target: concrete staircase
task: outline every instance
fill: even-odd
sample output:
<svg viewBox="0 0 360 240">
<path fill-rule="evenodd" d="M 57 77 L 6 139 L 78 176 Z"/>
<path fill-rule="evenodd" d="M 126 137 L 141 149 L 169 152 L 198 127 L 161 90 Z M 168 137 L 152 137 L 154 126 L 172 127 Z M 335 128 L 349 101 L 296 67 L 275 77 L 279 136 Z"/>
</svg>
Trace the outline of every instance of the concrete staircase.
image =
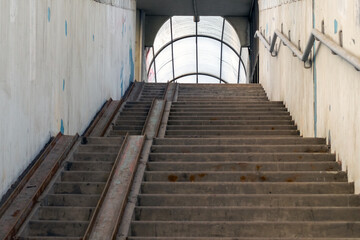
<svg viewBox="0 0 360 240">
<path fill-rule="evenodd" d="M 267 239 L 360 239 L 360 198 L 354 194 L 354 187 L 352 183 L 348 183 L 346 175 L 329 150 L 324 139 L 302 138 L 282 102 L 269 102 L 261 85 L 184 85 L 179 86 L 178 101 L 172 103 L 165 138 L 154 140 L 138 198 L 138 202 L 130 229 L 129 240 L 182 239 L 193 240 L 218 239 L 250 239 L 254 240 Z"/>
<path fill-rule="evenodd" d="M 138 97 L 138 101 L 127 101 L 125 105 L 121 108 L 119 113 L 113 126 L 109 134 L 110 137 L 114 137 L 125 136 L 127 132 L 130 135 L 141 135 L 154 98 L 163 99 L 166 89 L 166 84 L 153 84 L 145 83 L 141 92 L 140 96 Z"/>
<path fill-rule="evenodd" d="M 157 138 L 148 137 L 142 149 L 140 161 L 129 196 L 129 201 L 125 207 L 123 220 L 119 226 L 118 239 L 141 240 L 168 240 L 243 239 L 254 240 L 277 239 L 282 240 L 309 239 L 360 239 L 360 197 L 354 194 L 354 185 L 347 182 L 347 176 L 330 152 L 325 139 L 301 137 L 287 110 L 281 102 L 269 102 L 261 85 L 186 85 L 145 84 L 136 86 L 142 94 L 124 103 L 107 132 L 107 137 L 90 137 L 77 142 L 71 153 L 44 193 L 17 235 L 18 239 L 41 239 L 45 240 L 64 239 L 88 239 L 86 234 L 91 228 L 96 210 L 103 206 L 102 197 L 115 162 L 124 148 L 132 151 L 137 148 L 134 144 L 124 144 L 125 135 L 140 135 L 152 128 L 156 132 L 156 126 L 160 126 L 161 132 Z M 165 96 L 174 102 L 154 101 L 155 97 L 161 99 Z"/>
<path fill-rule="evenodd" d="M 85 233 L 94 210 L 98 202 L 115 160 L 120 147 L 124 139 L 122 138 L 87 138 L 87 143 L 78 145 L 73 155 L 65 164 L 64 168 L 55 176 L 54 181 L 49 188 L 43 195 L 40 202 L 33 212 L 29 221 L 22 227 L 20 239 L 80 239 Z"/>
<path fill-rule="evenodd" d="M 89 137 L 85 138 L 75 146 L 70 158 L 65 163 L 55 176 L 52 182 L 48 188 L 40 198 L 40 202 L 34 209 L 28 219 L 19 231 L 18 239 L 69 239 L 73 240 L 78 239 L 83 239 L 95 210 L 98 205 L 100 198 L 108 179 L 126 134 L 133 135 L 141 135 L 149 112 L 152 104 L 152 98 L 162 98 L 165 92 L 166 85 L 144 84 L 140 96 L 137 97 L 143 101 L 128 101 L 121 107 L 113 124 L 108 131 L 108 137 Z"/>
</svg>

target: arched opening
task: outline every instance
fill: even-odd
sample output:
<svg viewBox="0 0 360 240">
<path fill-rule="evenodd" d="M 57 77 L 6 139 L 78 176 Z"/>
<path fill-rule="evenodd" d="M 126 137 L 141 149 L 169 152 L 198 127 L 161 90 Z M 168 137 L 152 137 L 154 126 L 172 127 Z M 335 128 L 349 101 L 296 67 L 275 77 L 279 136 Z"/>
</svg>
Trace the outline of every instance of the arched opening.
<svg viewBox="0 0 360 240">
<path fill-rule="evenodd" d="M 247 48 L 242 48 L 239 38 L 235 30 L 227 20 L 222 17 L 201 17 L 199 22 L 194 22 L 192 16 L 175 16 L 166 21 L 157 33 L 153 46 L 147 49 L 146 62 L 148 82 L 167 82 L 206 83 L 247 83 L 247 68 L 249 55 Z"/>
</svg>

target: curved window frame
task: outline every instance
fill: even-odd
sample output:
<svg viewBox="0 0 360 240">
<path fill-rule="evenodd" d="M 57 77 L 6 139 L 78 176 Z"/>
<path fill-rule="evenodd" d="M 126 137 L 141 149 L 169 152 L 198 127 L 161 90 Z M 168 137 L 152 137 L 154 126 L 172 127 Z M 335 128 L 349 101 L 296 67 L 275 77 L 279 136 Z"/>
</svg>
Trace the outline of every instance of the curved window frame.
<svg viewBox="0 0 360 240">
<path fill-rule="evenodd" d="M 187 35 L 173 39 L 173 31 L 172 22 L 173 17 L 170 17 L 168 21 L 163 24 L 170 23 L 171 35 L 171 41 L 166 43 L 155 53 L 154 47 L 151 47 L 152 53 L 152 58 L 147 68 L 147 79 L 152 69 L 154 69 L 155 78 L 155 82 L 157 82 L 156 58 L 166 49 L 170 46 L 171 50 L 172 66 L 172 72 L 173 74 L 171 82 L 173 82 L 184 77 L 196 75 L 197 76 L 202 75 L 212 77 L 218 79 L 220 83 L 228 83 L 226 80 L 222 79 L 223 57 L 223 46 L 225 45 L 231 49 L 236 55 L 239 59 L 238 72 L 237 81 L 238 85 L 240 83 L 241 67 L 245 72 L 245 76 L 247 76 L 247 70 L 243 60 L 241 56 L 242 54 L 242 47 L 240 42 L 240 50 L 239 52 L 232 46 L 228 43 L 224 41 L 224 36 L 225 24 L 226 22 L 230 24 L 224 17 L 223 20 L 222 34 L 221 39 L 211 36 L 204 34 L 198 34 L 198 22 L 195 23 L 196 29 L 196 33 L 191 35 Z M 199 59 L 198 42 L 198 38 L 204 38 L 211 39 L 217 41 L 221 43 L 220 54 L 221 59 L 220 60 L 220 77 L 207 73 L 199 72 Z M 190 38 L 195 38 L 196 42 L 196 72 L 190 72 L 176 77 L 175 72 L 174 61 L 177 59 L 174 59 L 174 43 L 186 39 Z M 198 83 L 198 77 L 196 77 L 196 83 Z"/>
</svg>

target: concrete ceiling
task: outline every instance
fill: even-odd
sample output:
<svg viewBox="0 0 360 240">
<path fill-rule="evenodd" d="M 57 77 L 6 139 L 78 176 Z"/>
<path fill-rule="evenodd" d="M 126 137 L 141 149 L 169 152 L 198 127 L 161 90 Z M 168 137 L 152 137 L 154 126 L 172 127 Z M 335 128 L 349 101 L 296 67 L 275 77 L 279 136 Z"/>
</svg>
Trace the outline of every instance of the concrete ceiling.
<svg viewBox="0 0 360 240">
<path fill-rule="evenodd" d="M 240 16 L 245 17 L 249 16 L 253 0 L 195 0 L 195 2 L 197 9 L 197 16 Z M 147 15 L 172 16 L 178 15 L 187 16 L 194 16 L 194 0 L 141 0 L 137 0 L 137 8 L 144 10 Z"/>
</svg>

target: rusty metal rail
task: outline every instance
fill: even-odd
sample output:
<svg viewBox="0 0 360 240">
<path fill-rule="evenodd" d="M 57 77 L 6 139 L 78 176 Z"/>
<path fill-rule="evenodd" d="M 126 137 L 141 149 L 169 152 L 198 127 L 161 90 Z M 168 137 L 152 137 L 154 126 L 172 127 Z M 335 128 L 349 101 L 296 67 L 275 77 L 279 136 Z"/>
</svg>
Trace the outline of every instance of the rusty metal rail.
<svg viewBox="0 0 360 240">
<path fill-rule="evenodd" d="M 177 89 L 178 85 L 177 83 L 168 83 L 168 85 L 166 89 L 166 93 L 165 91 L 164 97 L 163 99 L 167 101 L 173 101 L 176 94 Z"/>
<path fill-rule="evenodd" d="M 110 183 L 114 174 L 115 169 L 119 161 L 119 156 L 122 152 L 123 150 L 128 137 L 128 134 L 126 134 L 126 135 L 123 142 L 121 146 L 117 157 L 115 161 L 107 181 L 96 207 L 92 216 L 90 222 L 86 231 L 84 235 L 84 240 L 89 239 L 89 237 L 93 229 L 95 222 L 100 210 L 101 205 L 102 205 L 110 185 Z"/>
<path fill-rule="evenodd" d="M 135 85 L 135 83 L 133 83 L 130 89 L 127 93 L 119 102 L 115 110 L 111 116 L 108 120 L 107 123 L 104 128 L 100 136 L 103 137 L 107 131 L 107 130 L 117 114 L 117 113 L 122 105 L 125 103 L 133 90 Z"/>
<path fill-rule="evenodd" d="M 106 102 L 101 109 L 97 114 L 95 118 L 91 124 L 83 135 L 85 137 L 89 137 L 92 133 L 99 122 L 100 121 L 107 110 L 112 102 L 113 102 L 113 99 L 111 97 L 110 99 L 106 101 Z"/>
<path fill-rule="evenodd" d="M 12 239 L 28 216 L 37 202 L 38 199 L 48 185 L 66 157 L 69 153 L 79 137 L 78 135 L 72 136 L 63 136 L 62 134 L 58 134 L 43 153 L 38 161 L 31 169 L 5 203 L 1 209 L 0 226 L 0 239 Z"/>
<path fill-rule="evenodd" d="M 162 117 L 164 112 L 165 106 L 165 101 L 163 100 L 158 99 L 154 99 L 152 103 L 151 107 L 147 116 L 147 118 L 142 131 L 142 135 L 146 135 L 147 139 L 151 139 L 157 136 L 157 135 L 159 131 Z"/>
<path fill-rule="evenodd" d="M 83 239 L 115 239 L 121 218 L 126 204 L 126 200 L 129 193 L 139 158 L 144 144 L 145 136 L 132 136 L 126 135 L 125 139 L 121 147 L 106 184 L 86 232 Z"/>
<path fill-rule="evenodd" d="M 315 40 L 320 41 L 324 45 L 329 48 L 332 52 L 340 57 L 352 65 L 358 71 L 360 71 L 360 59 L 356 56 L 350 52 L 346 50 L 324 34 L 316 29 L 312 29 L 310 36 L 305 48 L 304 53 L 294 44 L 281 32 L 278 30 L 274 31 L 271 43 L 267 41 L 260 31 L 256 31 L 254 38 L 258 37 L 265 47 L 270 52 L 273 57 L 276 57 L 278 53 L 276 52 L 275 47 L 277 39 L 278 38 L 288 47 L 297 58 L 304 62 L 305 68 L 310 68 L 312 64 L 311 61 L 310 56 Z"/>
<path fill-rule="evenodd" d="M 126 102 L 129 97 L 134 89 L 135 83 L 133 83 L 131 87 L 120 101 L 115 101 L 110 98 L 102 108 L 99 112 L 90 126 L 84 134 L 83 136 L 86 137 L 103 137 L 106 133 L 108 129 L 122 105 Z"/>
</svg>

